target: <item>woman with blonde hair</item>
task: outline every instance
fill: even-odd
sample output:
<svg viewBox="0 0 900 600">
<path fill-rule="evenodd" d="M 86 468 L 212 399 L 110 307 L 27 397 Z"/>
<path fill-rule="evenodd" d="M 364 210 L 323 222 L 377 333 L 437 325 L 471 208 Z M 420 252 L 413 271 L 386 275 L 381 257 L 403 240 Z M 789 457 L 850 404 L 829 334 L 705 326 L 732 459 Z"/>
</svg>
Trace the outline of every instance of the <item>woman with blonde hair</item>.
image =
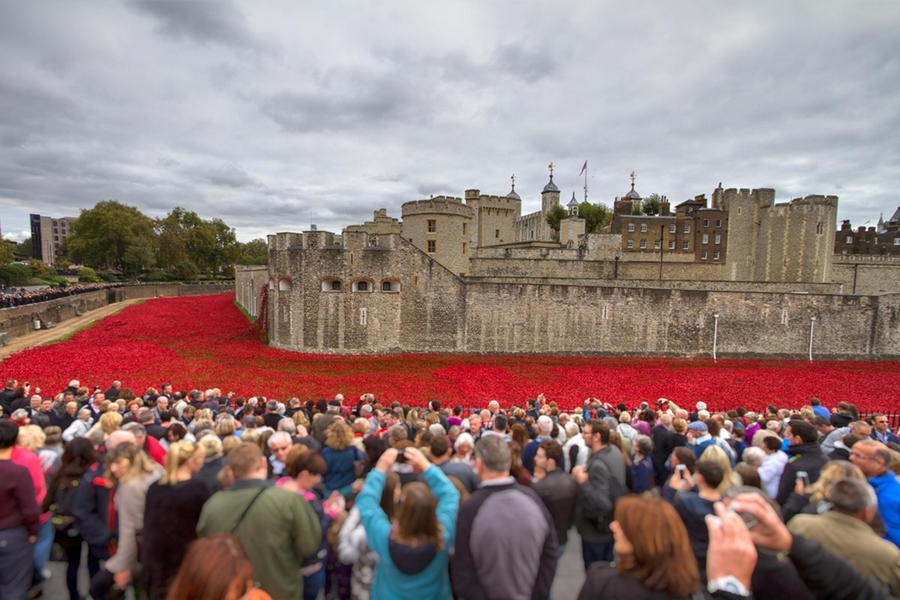
<svg viewBox="0 0 900 600">
<path fill-rule="evenodd" d="M 96 426 L 100 428 L 104 435 L 105 440 L 114 431 L 118 430 L 121 426 L 123 419 L 122 415 L 116 412 L 103 412 L 99 418 Z"/>
<path fill-rule="evenodd" d="M 324 484 L 328 495 L 337 490 L 346 498 L 351 497 L 351 485 L 357 477 L 355 464 L 365 460 L 365 456 L 353 443 L 353 436 L 351 428 L 342 421 L 336 421 L 327 428 L 325 444 L 321 452 L 321 457 L 325 460 L 327 467 L 324 477 Z"/>
<path fill-rule="evenodd" d="M 714 462 L 722 468 L 723 473 L 722 482 L 715 488 L 720 494 L 733 487 L 740 487 L 742 483 L 739 477 L 733 470 L 730 456 L 721 448 L 715 445 L 711 445 L 704 450 L 699 459 L 700 460 L 706 460 Z"/>
<path fill-rule="evenodd" d="M 97 600 L 108 597 L 114 585 L 123 590 L 131 583 L 133 576 L 139 569 L 138 539 L 143 527 L 147 491 L 150 486 L 162 476 L 161 469 L 140 447 L 130 442 L 124 442 L 116 446 L 106 454 L 106 479 L 114 481 L 116 485 L 112 502 L 115 507 L 118 526 L 115 553 L 91 580 L 90 593 L 91 597 Z"/>
<path fill-rule="evenodd" d="M 196 537 L 196 527 L 202 506 L 212 493 L 204 481 L 193 477 L 203 465 L 206 455 L 205 450 L 193 442 L 182 440 L 171 443 L 166 456 L 166 471 L 160 481 L 151 485 L 146 496 L 143 544 L 140 558 L 144 587 L 150 600 L 162 600 L 166 597 L 170 580 L 174 577 L 183 558 L 186 548 Z"/>
<path fill-rule="evenodd" d="M 794 489 L 782 507 L 782 516 L 785 523 L 798 514 L 819 514 L 830 509 L 830 500 L 828 493 L 832 485 L 842 479 L 855 479 L 863 481 L 867 480 L 864 474 L 856 465 L 844 460 L 833 460 L 828 462 L 822 467 L 818 479 L 810 485 L 806 485 L 799 477 L 796 482 Z"/>
</svg>

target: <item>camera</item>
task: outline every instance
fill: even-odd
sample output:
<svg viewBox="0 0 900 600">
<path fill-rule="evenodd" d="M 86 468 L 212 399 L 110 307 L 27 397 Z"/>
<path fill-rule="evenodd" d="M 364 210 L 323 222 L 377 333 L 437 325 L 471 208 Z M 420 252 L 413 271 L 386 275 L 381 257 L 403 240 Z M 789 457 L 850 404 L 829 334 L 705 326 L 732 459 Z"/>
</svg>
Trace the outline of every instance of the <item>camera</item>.
<svg viewBox="0 0 900 600">
<path fill-rule="evenodd" d="M 402 451 L 397 454 L 396 460 L 395 463 L 402 464 L 408 462 L 405 455 L 406 454 Z"/>
</svg>

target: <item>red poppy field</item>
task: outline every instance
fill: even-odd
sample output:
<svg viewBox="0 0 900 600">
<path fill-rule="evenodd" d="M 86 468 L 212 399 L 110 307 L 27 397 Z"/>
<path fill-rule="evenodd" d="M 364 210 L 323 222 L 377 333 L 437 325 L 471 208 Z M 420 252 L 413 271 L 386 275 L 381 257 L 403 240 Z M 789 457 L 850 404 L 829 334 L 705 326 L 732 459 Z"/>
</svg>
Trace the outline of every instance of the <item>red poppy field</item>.
<svg viewBox="0 0 900 600">
<path fill-rule="evenodd" d="M 332 396 L 339 392 L 350 398 L 372 391 L 382 402 L 399 401 L 416 405 L 438 398 L 444 405 L 483 406 L 493 398 L 505 406 L 523 405 L 526 399 L 542 393 L 563 408 L 577 408 L 588 396 L 629 407 L 664 396 L 685 407 L 703 399 L 713 411 L 743 406 L 758 410 L 771 403 L 784 407 L 799 407 L 815 396 L 830 408 L 840 401 L 853 401 L 863 411 L 897 412 L 900 386 L 900 361 L 832 361 L 708 359 L 502 355 L 426 354 L 339 356 L 295 353 L 267 347 L 228 294 L 156 299 L 131 306 L 62 342 L 21 352 L 0 363 L 0 378 L 29 381 L 46 395 L 64 389 L 73 377 L 86 386 L 106 389 L 115 378 L 138 393 L 168 380 L 181 390 L 217 388 L 247 397 L 254 395 L 283 399 L 296 396 L 304 400 Z"/>
</svg>

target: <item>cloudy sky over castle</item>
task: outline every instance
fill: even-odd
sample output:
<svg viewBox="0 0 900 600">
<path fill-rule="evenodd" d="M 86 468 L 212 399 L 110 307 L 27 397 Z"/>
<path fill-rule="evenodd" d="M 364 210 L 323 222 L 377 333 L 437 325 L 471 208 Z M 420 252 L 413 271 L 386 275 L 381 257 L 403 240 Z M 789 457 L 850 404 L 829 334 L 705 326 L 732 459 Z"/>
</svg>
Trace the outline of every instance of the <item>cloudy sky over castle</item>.
<svg viewBox="0 0 900 600">
<path fill-rule="evenodd" d="M 670 2 L 540 1 L 495 2 L 200 0 L 189 1 L 59 0 L 0 0 L 0 223 L 4 237 L 20 239 L 28 234 L 28 213 L 70 217 L 102 200 L 115 199 L 156 218 L 178 205 L 234 226 L 242 242 L 278 231 L 305 231 L 311 223 L 332 231 L 369 219 L 380 206 L 399 218 L 401 203 L 440 194 L 462 196 L 467 187 L 505 196 L 514 172 L 524 212 L 537 210 L 551 160 L 564 202 L 583 195 L 582 164 L 588 160 L 588 200 L 608 203 L 628 190 L 632 170 L 640 194 L 663 193 L 675 204 L 716 187 L 775 187 L 777 202 L 810 194 L 839 195 L 839 217 L 859 226 L 900 205 L 900 2 L 885 0 L 733 3 L 716 0 L 678 0 Z"/>
</svg>

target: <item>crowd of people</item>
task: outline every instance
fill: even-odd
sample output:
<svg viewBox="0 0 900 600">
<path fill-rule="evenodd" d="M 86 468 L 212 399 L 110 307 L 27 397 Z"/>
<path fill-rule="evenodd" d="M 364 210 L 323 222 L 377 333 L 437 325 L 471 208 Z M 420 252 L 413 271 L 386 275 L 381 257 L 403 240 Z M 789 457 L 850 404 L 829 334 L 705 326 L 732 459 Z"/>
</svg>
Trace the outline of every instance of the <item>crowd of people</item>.
<svg viewBox="0 0 900 600">
<path fill-rule="evenodd" d="M 94 291 L 123 286 L 123 283 L 81 283 L 68 285 L 64 287 L 44 287 L 37 289 L 28 289 L 20 287 L 3 288 L 0 292 L 0 308 L 8 308 L 43 302 Z"/>
<path fill-rule="evenodd" d="M 469 598 L 549 598 L 559 559 L 577 538 L 586 575 L 579 598 L 768 598 L 887 598 L 900 595 L 900 444 L 883 413 L 861 418 L 853 404 L 842 403 L 830 411 L 816 399 L 796 411 L 771 406 L 761 415 L 744 409 L 711 413 L 701 400 L 688 409 L 664 399 L 631 407 L 588 399 L 580 409 L 566 412 L 541 395 L 505 409 L 495 400 L 482 409 L 380 403 L 371 393 L 348 402 L 340 393 L 330 400 L 245 398 L 215 389 L 176 391 L 169 383 L 137 393 L 116 381 L 105 390 L 75 381 L 59 393 L 45 394 L 30 384 L 9 380 L 0 395 L 0 598 L 38 598 L 51 556 L 67 563 L 66 585 L 72 600 L 86 597 L 77 576 L 84 557 L 90 576 L 90 599 L 119 598 L 130 587 L 136 598 L 164 599 Z"/>
</svg>

